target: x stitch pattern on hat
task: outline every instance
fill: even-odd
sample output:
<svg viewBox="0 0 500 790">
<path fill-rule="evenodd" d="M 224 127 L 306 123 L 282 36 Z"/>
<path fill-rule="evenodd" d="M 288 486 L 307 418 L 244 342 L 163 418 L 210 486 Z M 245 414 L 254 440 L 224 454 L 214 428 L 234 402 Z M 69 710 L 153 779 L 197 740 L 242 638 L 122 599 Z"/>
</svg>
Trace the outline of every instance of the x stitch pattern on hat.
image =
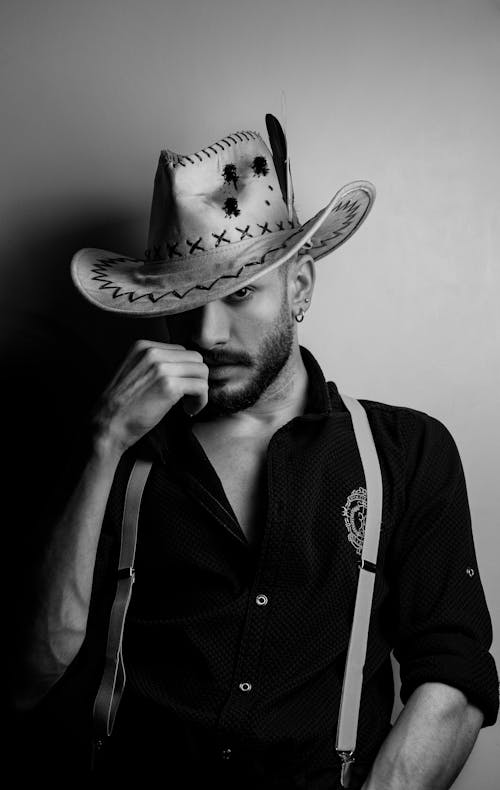
<svg viewBox="0 0 500 790">
<path fill-rule="evenodd" d="M 226 279 L 238 279 L 247 268 L 265 264 L 267 257 L 289 246 L 285 243 L 278 247 L 267 250 L 259 260 L 251 261 L 240 266 L 235 272 L 223 274 L 206 284 L 198 283 L 189 287 L 182 292 L 178 289 L 164 290 L 161 294 L 150 291 L 141 293 L 136 290 L 126 290 L 110 277 L 113 278 L 112 269 L 114 265 L 122 263 L 143 264 L 140 259 L 124 256 L 97 258 L 95 264 L 91 270 L 93 274 L 92 279 L 101 283 L 99 290 L 111 289 L 112 299 L 127 297 L 131 303 L 143 299 L 149 299 L 153 304 L 169 296 L 182 300 L 195 289 L 209 291 L 220 281 Z M 359 203 L 347 201 L 343 204 L 339 203 L 333 211 L 338 212 L 343 211 L 343 220 L 337 229 L 333 230 L 329 236 L 321 239 L 317 243 L 311 242 L 306 242 L 306 251 L 310 254 L 321 250 L 323 255 L 329 251 L 329 242 L 340 239 L 348 231 L 359 211 Z M 243 238 L 248 233 L 247 229 L 241 229 Z M 288 236 L 288 241 L 292 241 L 297 233 Z"/>
<path fill-rule="evenodd" d="M 274 164 L 273 155 L 257 132 L 234 132 L 193 154 L 183 155 L 167 150 L 161 152 L 155 177 L 147 250 L 143 260 L 102 250 L 84 249 L 75 254 L 72 263 L 72 274 L 76 285 L 89 300 L 103 309 L 134 315 L 166 315 L 194 308 L 212 299 L 220 298 L 276 267 L 296 253 L 306 252 L 316 259 L 323 257 L 349 238 L 357 229 L 370 210 L 375 190 L 369 182 L 353 182 L 343 187 L 324 209 L 301 225 L 294 210 L 290 220 Z"/>
<path fill-rule="evenodd" d="M 143 299 L 148 299 L 154 303 L 169 296 L 182 300 L 195 289 L 209 291 L 222 279 L 238 279 L 248 267 L 257 266 L 265 264 L 267 256 L 285 249 L 289 245 L 285 243 L 276 248 L 272 248 L 266 251 L 259 260 L 251 261 L 240 266 L 238 270 L 233 273 L 227 273 L 219 276 L 207 284 L 194 284 L 181 293 L 178 289 L 167 290 L 157 295 L 153 292 L 137 293 L 137 291 L 123 291 L 113 280 L 109 278 L 110 270 L 114 264 L 127 262 L 136 263 L 142 263 L 139 259 L 122 257 L 97 258 L 98 263 L 91 269 L 94 273 L 93 280 L 98 280 L 102 282 L 101 289 L 113 289 L 112 298 L 127 297 L 131 302 Z M 343 210 L 343 219 L 338 229 L 332 231 L 330 236 L 322 239 L 316 244 L 312 242 L 308 244 L 306 251 L 310 254 L 314 251 L 321 250 L 328 246 L 328 242 L 340 238 L 351 226 L 359 210 L 359 203 L 347 201 L 343 204 L 339 203 L 334 210 L 337 213 Z M 288 236 L 288 241 L 292 241 L 299 231 Z M 242 232 L 243 237 L 248 234 L 246 228 Z"/>
</svg>

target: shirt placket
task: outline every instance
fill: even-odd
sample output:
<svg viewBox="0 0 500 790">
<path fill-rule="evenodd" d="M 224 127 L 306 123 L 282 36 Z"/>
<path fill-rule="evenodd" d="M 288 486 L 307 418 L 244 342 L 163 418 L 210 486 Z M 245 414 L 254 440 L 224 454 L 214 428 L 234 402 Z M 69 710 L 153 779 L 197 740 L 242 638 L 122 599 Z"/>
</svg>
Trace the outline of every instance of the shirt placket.
<svg viewBox="0 0 500 790">
<path fill-rule="evenodd" d="M 281 549 L 286 515 L 286 477 L 283 473 L 284 468 L 283 459 L 288 441 L 287 432 L 283 427 L 272 439 L 269 445 L 267 460 L 267 482 L 268 506 L 264 531 L 256 573 L 249 591 L 248 606 L 237 658 L 235 663 L 231 690 L 218 720 L 218 740 L 222 761 L 230 760 L 234 752 L 232 733 L 237 733 L 244 736 L 251 708 L 259 696 L 259 680 L 261 656 L 265 635 L 271 620 L 273 609 L 273 591 L 277 572 L 282 553 Z"/>
</svg>

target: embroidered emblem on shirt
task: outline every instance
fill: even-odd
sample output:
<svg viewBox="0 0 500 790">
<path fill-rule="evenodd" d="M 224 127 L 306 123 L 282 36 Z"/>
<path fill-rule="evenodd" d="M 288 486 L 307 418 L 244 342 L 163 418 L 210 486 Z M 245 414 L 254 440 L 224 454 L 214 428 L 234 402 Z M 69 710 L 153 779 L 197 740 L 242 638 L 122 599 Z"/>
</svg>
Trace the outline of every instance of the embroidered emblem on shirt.
<svg viewBox="0 0 500 790">
<path fill-rule="evenodd" d="M 342 509 L 342 514 L 344 517 L 344 521 L 348 534 L 348 540 L 354 547 L 357 553 L 361 556 L 363 545 L 366 519 L 367 499 L 367 493 L 366 488 L 361 487 L 352 491 Z"/>
</svg>

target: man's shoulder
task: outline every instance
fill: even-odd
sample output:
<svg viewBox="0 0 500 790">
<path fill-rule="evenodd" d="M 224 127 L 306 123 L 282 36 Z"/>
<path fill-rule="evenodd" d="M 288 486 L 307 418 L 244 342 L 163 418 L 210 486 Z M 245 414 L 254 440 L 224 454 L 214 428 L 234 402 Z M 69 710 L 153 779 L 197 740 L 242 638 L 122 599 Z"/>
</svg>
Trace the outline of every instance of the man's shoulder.
<svg viewBox="0 0 500 790">
<path fill-rule="evenodd" d="M 392 441 L 396 441 L 407 448 L 412 445 L 431 444 L 435 446 L 447 445 L 451 448 L 455 448 L 455 442 L 452 434 L 446 424 L 439 418 L 425 411 L 412 406 L 378 401 L 363 397 L 357 398 L 366 411 L 370 425 L 375 438 L 380 437 Z M 328 381 L 329 388 L 332 394 L 336 391 L 335 385 Z"/>
</svg>

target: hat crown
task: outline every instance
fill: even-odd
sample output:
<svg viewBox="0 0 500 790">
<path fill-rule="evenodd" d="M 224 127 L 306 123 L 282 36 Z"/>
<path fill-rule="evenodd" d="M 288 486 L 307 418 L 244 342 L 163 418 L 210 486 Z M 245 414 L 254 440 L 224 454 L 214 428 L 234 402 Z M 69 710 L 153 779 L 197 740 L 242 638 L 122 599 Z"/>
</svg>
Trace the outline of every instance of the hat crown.
<svg viewBox="0 0 500 790">
<path fill-rule="evenodd" d="M 296 224 L 288 219 L 287 207 L 284 201 L 271 152 L 260 135 L 253 131 L 239 131 L 231 134 L 195 153 L 186 155 L 167 150 L 161 152 L 155 177 L 146 258 L 150 262 L 191 258 L 235 243 L 289 230 Z"/>
</svg>

